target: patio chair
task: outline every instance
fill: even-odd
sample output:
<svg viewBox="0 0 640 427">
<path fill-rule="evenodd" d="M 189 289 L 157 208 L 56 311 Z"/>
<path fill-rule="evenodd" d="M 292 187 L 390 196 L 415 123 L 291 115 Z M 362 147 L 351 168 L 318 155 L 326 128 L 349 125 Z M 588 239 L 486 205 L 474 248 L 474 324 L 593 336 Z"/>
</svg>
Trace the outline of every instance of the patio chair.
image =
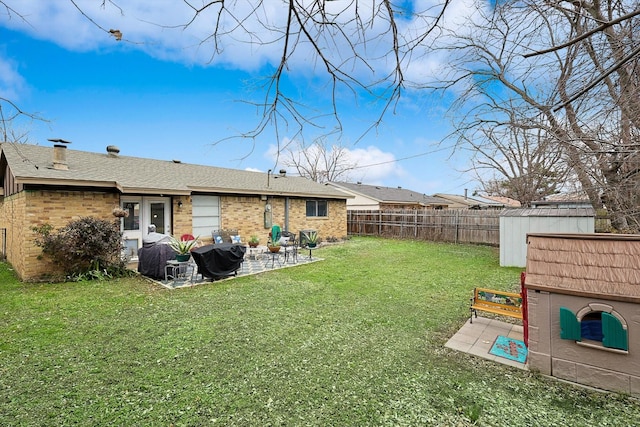
<svg viewBox="0 0 640 427">
<path fill-rule="evenodd" d="M 287 239 L 287 243 L 282 246 L 285 248 L 285 261 L 286 263 L 288 258 L 292 259 L 294 263 L 297 263 L 298 255 L 298 243 L 296 240 L 296 234 L 288 231 L 281 231 L 281 237 Z"/>
</svg>

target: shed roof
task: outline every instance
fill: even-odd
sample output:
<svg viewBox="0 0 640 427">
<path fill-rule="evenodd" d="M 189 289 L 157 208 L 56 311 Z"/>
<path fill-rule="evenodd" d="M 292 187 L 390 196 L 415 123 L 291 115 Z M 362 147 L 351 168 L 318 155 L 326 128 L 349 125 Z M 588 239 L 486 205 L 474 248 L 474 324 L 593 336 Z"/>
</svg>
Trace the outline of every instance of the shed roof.
<svg viewBox="0 0 640 427">
<path fill-rule="evenodd" d="M 583 207 L 581 208 L 508 208 L 501 211 L 500 216 L 503 217 L 595 217 L 595 209 L 588 207 Z"/>
<path fill-rule="evenodd" d="M 13 144 L 4 142 L 0 144 L 0 151 L 18 184 L 53 185 L 92 187 L 115 187 L 123 193 L 161 194 L 190 194 L 195 192 L 212 193 L 253 194 L 343 199 L 350 198 L 346 194 L 330 186 L 318 183 L 302 177 L 283 176 L 261 172 L 254 172 L 170 161 L 73 150 L 64 148 L 69 170 L 58 170 L 53 168 L 53 148 L 27 144 Z"/>
<path fill-rule="evenodd" d="M 597 298 L 640 302 L 640 235 L 595 234 L 542 234 L 534 233 L 527 236 L 528 249 L 527 254 L 526 279 L 525 283 L 528 288 L 575 295 L 588 295 Z"/>
</svg>

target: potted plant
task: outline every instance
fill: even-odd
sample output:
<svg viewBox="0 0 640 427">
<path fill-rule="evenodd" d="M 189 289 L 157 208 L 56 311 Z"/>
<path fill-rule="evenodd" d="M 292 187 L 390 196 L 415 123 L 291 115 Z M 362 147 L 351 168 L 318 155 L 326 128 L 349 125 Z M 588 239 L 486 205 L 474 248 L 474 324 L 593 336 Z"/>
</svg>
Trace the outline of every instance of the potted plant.
<svg viewBox="0 0 640 427">
<path fill-rule="evenodd" d="M 190 252 L 193 249 L 197 242 L 197 237 L 193 240 L 180 240 L 173 236 L 170 236 L 170 240 L 168 244 L 173 250 L 177 253 L 176 258 L 177 261 L 182 262 L 188 261 L 191 255 Z"/>
<path fill-rule="evenodd" d="M 112 215 L 113 213 L 114 217 L 121 218 L 128 217 L 129 213 L 128 211 L 124 209 L 119 207 L 115 207 L 112 212 Z"/>
<path fill-rule="evenodd" d="M 279 252 L 281 246 L 279 241 L 272 241 L 274 240 L 270 238 L 267 244 L 267 246 L 270 252 L 274 253 Z"/>
<path fill-rule="evenodd" d="M 256 235 L 251 235 L 249 242 L 248 240 L 249 247 L 254 248 L 255 248 L 258 246 L 259 242 L 259 237 Z"/>
<path fill-rule="evenodd" d="M 306 238 L 307 246 L 311 248 L 312 248 L 316 247 L 319 242 L 318 239 L 318 235 L 317 231 L 311 231 L 307 233 L 306 234 Z"/>
</svg>

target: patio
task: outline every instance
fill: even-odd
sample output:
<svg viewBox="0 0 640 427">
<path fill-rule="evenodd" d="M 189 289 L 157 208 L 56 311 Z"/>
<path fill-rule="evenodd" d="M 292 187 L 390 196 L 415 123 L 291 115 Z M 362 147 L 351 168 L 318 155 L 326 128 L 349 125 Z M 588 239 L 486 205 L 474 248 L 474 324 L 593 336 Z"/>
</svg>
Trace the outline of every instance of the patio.
<svg viewBox="0 0 640 427">
<path fill-rule="evenodd" d="M 499 336 L 521 341 L 523 340 L 523 326 L 520 324 L 507 323 L 496 319 L 492 319 L 484 317 L 478 317 L 473 319 L 473 324 L 468 320 L 455 335 L 448 340 L 444 347 L 470 354 L 499 363 L 525 370 L 529 370 L 526 364 L 490 353 Z"/>
<path fill-rule="evenodd" d="M 164 280 L 160 281 L 149 279 L 169 289 L 174 289 L 194 286 L 215 281 L 232 279 L 239 277 L 252 275 L 274 270 L 298 266 L 323 260 L 314 256 L 308 250 L 301 249 L 294 260 L 290 252 L 285 260 L 285 251 L 273 254 L 267 251 L 265 247 L 256 249 L 248 249 L 241 266 L 236 275 L 214 280 L 204 277 L 197 273 L 197 267 L 192 260 L 185 278 Z"/>
</svg>

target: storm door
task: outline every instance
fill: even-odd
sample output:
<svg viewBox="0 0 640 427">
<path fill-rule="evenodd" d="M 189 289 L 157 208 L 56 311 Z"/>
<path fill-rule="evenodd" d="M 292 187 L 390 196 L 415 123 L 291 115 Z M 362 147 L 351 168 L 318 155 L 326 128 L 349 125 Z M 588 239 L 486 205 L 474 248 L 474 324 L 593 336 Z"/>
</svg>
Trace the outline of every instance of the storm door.
<svg viewBox="0 0 640 427">
<path fill-rule="evenodd" d="M 171 214 L 170 205 L 171 199 L 163 197 L 121 197 L 121 206 L 129 215 L 121 219 L 121 226 L 126 254 L 131 259 L 136 260 L 138 256 L 138 250 L 142 245 L 142 239 L 148 233 L 149 225 L 156 225 L 156 232 L 166 234 L 171 234 Z"/>
</svg>

